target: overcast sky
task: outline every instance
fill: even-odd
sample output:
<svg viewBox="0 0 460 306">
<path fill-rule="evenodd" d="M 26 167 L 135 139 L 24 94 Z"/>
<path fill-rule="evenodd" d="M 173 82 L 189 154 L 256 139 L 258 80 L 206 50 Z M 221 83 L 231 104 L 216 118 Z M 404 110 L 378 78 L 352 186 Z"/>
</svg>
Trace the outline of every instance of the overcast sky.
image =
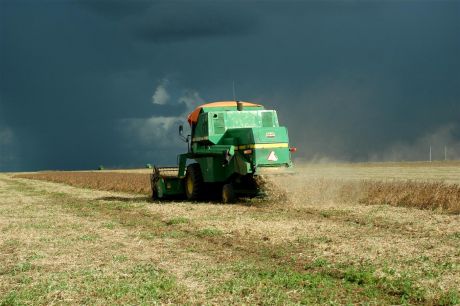
<svg viewBox="0 0 460 306">
<path fill-rule="evenodd" d="M 194 106 L 203 102 L 232 99 L 232 82 L 235 80 L 237 99 L 257 102 L 277 110 L 281 124 L 288 127 L 292 146 L 297 146 L 296 158 L 316 161 L 325 159 L 348 161 L 385 160 L 418 160 L 427 158 L 430 144 L 435 159 L 443 159 L 446 145 L 449 158 L 460 158 L 460 1 L 166 1 L 24 1 L 0 0 L 0 170 L 91 169 L 101 164 L 107 167 L 135 167 L 146 163 L 175 164 L 176 156 L 187 148 L 177 137 L 177 127 Z"/>
</svg>

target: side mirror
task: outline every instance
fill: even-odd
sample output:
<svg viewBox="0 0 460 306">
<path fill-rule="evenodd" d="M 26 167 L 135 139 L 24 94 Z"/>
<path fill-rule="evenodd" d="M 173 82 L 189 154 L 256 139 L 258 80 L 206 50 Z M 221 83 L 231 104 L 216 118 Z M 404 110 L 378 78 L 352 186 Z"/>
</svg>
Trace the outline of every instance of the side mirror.
<svg viewBox="0 0 460 306">
<path fill-rule="evenodd" d="M 180 125 L 179 128 L 179 135 L 180 137 L 183 141 L 188 143 L 189 141 L 189 136 L 190 136 L 189 134 L 186 138 L 183 134 L 183 125 Z"/>
</svg>

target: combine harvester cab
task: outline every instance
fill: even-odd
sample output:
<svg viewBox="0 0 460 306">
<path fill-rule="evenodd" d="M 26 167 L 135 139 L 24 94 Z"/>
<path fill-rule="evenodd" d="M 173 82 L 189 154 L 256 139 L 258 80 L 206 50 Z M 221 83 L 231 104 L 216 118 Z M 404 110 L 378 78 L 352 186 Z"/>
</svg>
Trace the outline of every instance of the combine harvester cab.
<svg viewBox="0 0 460 306">
<path fill-rule="evenodd" d="M 179 131 L 184 140 L 188 142 L 188 152 L 178 156 L 179 167 L 154 167 L 151 178 L 153 197 L 159 199 L 172 196 L 185 196 L 189 200 L 195 201 L 214 195 L 220 195 L 224 203 L 233 202 L 237 196 L 257 196 L 261 191 L 257 180 L 257 176 L 289 173 L 292 167 L 291 152 L 295 152 L 295 148 L 289 148 L 288 133 L 287 128 L 279 126 L 276 110 L 265 110 L 262 105 L 246 102 L 225 101 L 227 102 L 216 102 L 202 105 L 189 114 L 188 119 L 192 134 L 186 137 L 182 136 L 183 127 L 179 126 Z"/>
</svg>

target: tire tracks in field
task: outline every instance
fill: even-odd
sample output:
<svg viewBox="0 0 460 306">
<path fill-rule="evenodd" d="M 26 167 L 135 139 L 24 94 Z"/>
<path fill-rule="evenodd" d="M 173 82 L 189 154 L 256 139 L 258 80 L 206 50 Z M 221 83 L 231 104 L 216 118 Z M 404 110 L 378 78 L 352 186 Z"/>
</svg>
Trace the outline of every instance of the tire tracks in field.
<svg viewBox="0 0 460 306">
<path fill-rule="evenodd" d="M 106 192 L 90 191 L 48 182 L 36 182 L 28 180 L 21 180 L 8 178 L 2 181 L 16 189 L 20 185 L 21 192 L 29 192 L 38 191 L 41 204 L 45 203 L 49 206 L 58 207 L 63 220 L 67 219 L 63 213 L 71 215 L 73 220 L 79 224 L 84 224 L 91 233 L 101 237 L 101 243 L 86 250 L 81 254 L 76 254 L 79 258 L 96 255 L 91 253 L 106 245 L 107 254 L 101 253 L 101 257 L 105 257 L 114 252 L 114 246 L 133 262 L 151 262 L 178 278 L 181 286 L 192 287 L 197 291 L 199 286 L 184 278 L 175 268 L 175 263 L 171 262 L 170 258 L 178 255 L 171 250 L 169 243 L 160 240 L 155 241 L 139 239 L 139 228 L 146 227 L 159 217 L 154 216 L 137 207 L 126 207 L 122 205 L 113 207 L 110 215 L 103 208 L 103 201 L 93 199 L 94 195 L 98 198 L 114 196 L 113 193 Z M 193 295 L 183 297 L 182 302 L 193 301 Z M 115 215 L 119 215 L 119 223 L 111 224 Z M 37 201 L 29 196 L 28 203 L 32 205 Z M 192 264 L 195 259 L 190 256 L 187 260 Z M 104 265 L 104 262 L 98 263 L 99 259 L 93 264 Z M 111 229 L 105 228 L 108 223 Z M 194 293 L 193 289 L 187 292 Z M 13 266 L 15 260 L 11 260 Z M 81 235 L 85 236 L 83 231 Z"/>
<path fill-rule="evenodd" d="M 196 296 L 203 296 L 212 280 L 206 283 L 189 275 L 191 265 L 209 267 L 224 262 L 228 263 L 249 260 L 268 266 L 280 266 L 305 272 L 305 266 L 315 259 L 315 253 L 311 253 L 307 256 L 299 256 L 307 247 L 314 248 L 324 243 L 311 241 L 306 244 L 290 241 L 273 242 L 270 238 L 250 230 L 241 232 L 238 227 L 229 231 L 224 226 L 238 221 L 239 210 L 249 212 L 247 216 L 254 218 L 287 220 L 292 221 L 313 221 L 326 227 L 339 224 L 338 228 L 347 228 L 356 240 L 365 235 L 385 237 L 413 239 L 424 238 L 423 234 L 407 237 L 411 233 L 418 233 L 417 229 L 410 229 L 403 226 L 397 228 L 391 224 L 385 224 L 386 220 L 382 219 L 379 226 L 370 226 L 368 217 L 352 210 L 355 206 L 347 206 L 348 211 L 341 210 L 339 214 L 329 213 L 327 209 L 305 208 L 294 210 L 290 208 L 262 207 L 246 208 L 248 207 L 222 206 L 210 204 L 203 208 L 203 204 L 190 204 L 195 212 L 189 215 L 196 216 L 203 212 L 229 210 L 233 213 L 228 216 L 230 223 L 222 224 L 195 219 L 191 219 L 185 224 L 169 225 L 168 220 L 174 217 L 168 208 L 175 208 L 174 214 L 180 213 L 187 216 L 187 203 L 177 209 L 174 203 L 158 206 L 148 205 L 145 197 L 141 198 L 132 195 L 86 190 L 61 185 L 57 192 L 55 183 L 39 182 L 38 186 L 45 189 L 52 198 L 65 198 L 71 201 L 66 205 L 57 200 L 55 205 L 60 205 L 74 213 L 85 211 L 107 220 L 115 221 L 124 227 L 124 235 L 132 236 L 135 232 L 133 250 L 139 252 L 154 250 L 163 255 L 152 257 L 176 275 L 191 290 L 196 289 Z M 223 235 L 205 236 L 199 234 L 201 230 L 213 224 L 221 228 Z M 140 238 L 144 232 L 153 233 L 155 238 L 146 242 Z M 173 231 L 181 233 L 182 237 L 171 239 L 163 238 Z M 179 250 L 192 249 L 196 257 L 192 258 L 185 252 Z M 151 244 L 146 247 L 134 246 L 137 244 Z M 292 261 L 292 256 L 298 256 L 295 262 Z M 338 280 L 342 273 L 335 273 Z M 399 209 L 388 207 L 391 211 Z M 407 212 L 407 208 L 398 211 Z M 333 238 L 340 239 L 340 235 Z"/>
</svg>

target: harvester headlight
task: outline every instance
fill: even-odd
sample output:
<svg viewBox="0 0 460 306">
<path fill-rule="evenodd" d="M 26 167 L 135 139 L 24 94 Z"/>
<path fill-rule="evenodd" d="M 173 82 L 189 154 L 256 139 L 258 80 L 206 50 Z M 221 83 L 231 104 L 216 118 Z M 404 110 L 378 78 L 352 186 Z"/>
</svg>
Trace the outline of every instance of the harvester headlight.
<svg viewBox="0 0 460 306">
<path fill-rule="evenodd" d="M 247 149 L 242 152 L 245 154 L 252 154 L 252 150 L 251 149 Z"/>
</svg>

